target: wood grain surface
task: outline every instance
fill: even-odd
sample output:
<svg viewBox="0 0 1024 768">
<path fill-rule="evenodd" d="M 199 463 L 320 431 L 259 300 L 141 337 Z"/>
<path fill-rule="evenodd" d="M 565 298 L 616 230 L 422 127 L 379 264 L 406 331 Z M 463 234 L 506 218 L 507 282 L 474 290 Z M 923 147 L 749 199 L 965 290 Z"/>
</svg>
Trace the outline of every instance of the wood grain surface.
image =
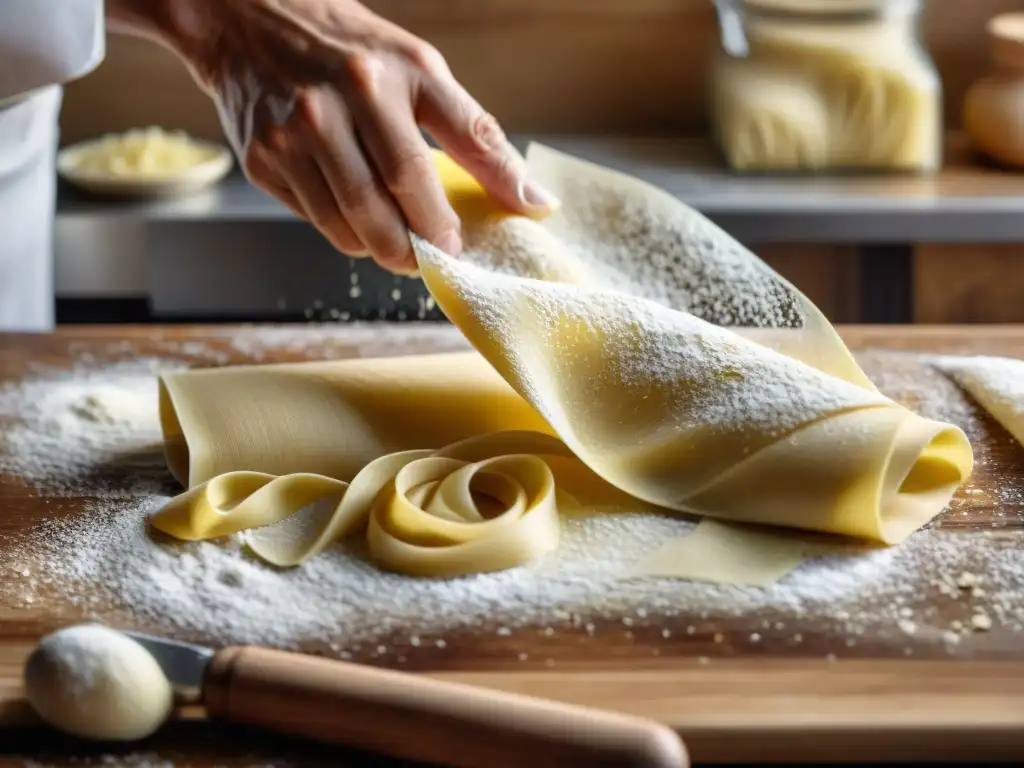
<svg viewBox="0 0 1024 768">
<path fill-rule="evenodd" d="M 977 323 L 1024 323 L 1024 285 L 1018 280 L 1008 280 L 1007 276 L 1018 272 L 1024 255 L 1024 243 L 1007 244 L 920 244 L 915 246 L 913 267 L 914 321 L 920 323 L 958 324 Z"/>
<path fill-rule="evenodd" d="M 998 622 L 987 632 L 968 633 L 953 647 L 931 634 L 867 633 L 854 643 L 812 612 L 776 633 L 769 614 L 755 611 L 726 620 L 710 619 L 683 607 L 674 616 L 650 616 L 627 629 L 620 622 L 598 622 L 591 632 L 569 628 L 553 633 L 527 627 L 505 634 L 446 634 L 447 646 L 404 647 L 402 659 L 355 653 L 356 661 L 399 667 L 449 679 L 653 717 L 680 730 L 696 762 L 940 759 L 1010 760 L 1024 755 L 1024 634 Z M 237 343 L 236 333 L 258 338 L 262 330 L 217 327 L 119 327 L 65 329 L 54 335 L 0 335 L 0 385 L 18 381 L 40 367 L 63 368 L 87 354 L 94 362 L 152 355 L 208 366 L 212 350 L 222 364 L 387 355 L 462 348 L 455 336 L 435 342 L 380 326 L 378 331 L 315 328 L 289 330 L 287 345 Z M 0 589 L 0 728 L 0 760 L 29 758 L 43 764 L 87 764 L 119 750 L 64 741 L 37 727 L 20 698 L 20 664 L 39 635 L 75 619 L 61 600 L 29 606 L 5 600 Z M 973 438 L 979 470 L 935 526 L 956 535 L 994 533 L 990 545 L 1019 550 L 1024 563 L 1024 508 L 998 489 L 1021 487 L 1024 450 L 987 416 L 974 414 L 983 427 Z M 133 747 L 134 753 L 194 766 L 267 764 L 272 761 L 305 765 L 367 765 L 366 758 L 200 722 L 196 711 L 144 744 Z M 841 333 L 853 349 L 1024 356 L 1024 326 L 916 327 L 842 327 Z M 15 477 L 0 475 L 0 563 L 5 544 L 47 516 L 77 514 L 86 498 L 50 498 Z M 951 617 L 958 604 L 924 579 L 916 601 Z M 869 373 L 878 374 L 891 358 L 866 351 Z M 131 621 L 131 617 L 110 613 L 111 623 Z"/>
</svg>

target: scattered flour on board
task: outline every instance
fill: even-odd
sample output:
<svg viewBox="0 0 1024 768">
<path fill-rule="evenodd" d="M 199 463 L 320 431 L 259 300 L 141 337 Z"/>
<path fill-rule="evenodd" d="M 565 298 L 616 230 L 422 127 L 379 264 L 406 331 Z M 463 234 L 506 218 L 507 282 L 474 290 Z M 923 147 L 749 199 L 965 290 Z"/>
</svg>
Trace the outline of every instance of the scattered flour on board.
<svg viewBox="0 0 1024 768">
<path fill-rule="evenodd" d="M 566 521 L 563 546 L 553 555 L 534 564 L 508 571 L 443 581 L 415 579 L 378 572 L 354 544 L 336 547 L 295 570 L 277 571 L 252 560 L 237 541 L 225 543 L 172 544 L 150 540 L 144 520 L 163 500 L 155 497 L 144 502 L 107 501 L 78 518 L 48 521 L 12 548 L 13 559 L 1 578 L 15 593 L 12 600 L 30 603 L 34 595 L 59 594 L 86 615 L 111 603 L 150 625 L 213 642 L 255 642 L 287 647 L 315 641 L 346 652 L 362 644 L 415 645 L 413 638 L 467 629 L 488 631 L 559 623 L 575 616 L 587 621 L 612 620 L 634 615 L 731 618 L 765 610 L 782 622 L 813 614 L 835 631 L 852 637 L 894 625 L 908 606 L 919 626 L 933 622 L 935 634 L 948 628 L 935 605 L 916 605 L 926 586 L 967 572 L 978 574 L 987 587 L 986 600 L 962 600 L 956 615 L 966 626 L 980 605 L 999 623 L 1019 627 L 1024 616 L 1019 597 L 1024 584 L 1019 551 L 980 534 L 965 537 L 933 530 L 920 532 L 901 547 L 832 557 L 807 564 L 769 589 L 760 590 L 668 580 L 618 581 L 619 575 L 643 554 L 669 537 L 685 533 L 691 524 L 671 517 L 613 515 Z"/>
<path fill-rule="evenodd" d="M 164 334 L 157 328 L 146 335 L 146 348 L 162 359 L 173 359 L 178 356 L 185 356 L 191 361 L 206 365 L 231 363 L 233 355 L 243 355 L 248 363 L 277 362 L 292 356 L 321 359 L 332 349 L 343 348 L 348 358 L 356 354 L 377 357 L 408 354 L 414 352 L 462 351 L 471 347 L 457 329 L 446 321 L 430 322 L 331 322 L 288 325 L 214 326 L 204 329 L 201 338 L 181 339 L 173 334 Z M 138 350 L 132 340 L 121 340 L 103 345 L 87 342 L 72 344 L 70 350 L 82 366 L 97 364 L 105 356 L 129 357 Z"/>
<path fill-rule="evenodd" d="M 157 372 L 175 367 L 163 360 L 145 359 L 95 368 L 79 366 L 73 371 L 31 377 L 19 383 L 0 386 L 0 473 L 19 476 L 54 495 L 90 491 L 105 495 L 131 496 L 151 491 L 166 474 L 160 449 L 161 438 L 157 416 Z"/>
<path fill-rule="evenodd" d="M 619 581 L 620 572 L 666 538 L 686 533 L 693 523 L 672 516 L 614 515 L 566 520 L 562 548 L 541 561 L 509 571 L 442 581 L 414 579 L 379 572 L 363 557 L 358 543 L 343 544 L 293 570 L 279 571 L 253 560 L 238 541 L 183 544 L 150 537 L 144 521 L 176 489 L 162 464 L 155 401 L 155 372 L 184 361 L 137 359 L 129 363 L 79 365 L 73 373 L 38 371 L 27 380 L 0 391 L 0 473 L 17 473 L 45 487 L 51 495 L 79 490 L 92 496 L 79 512 L 55 515 L 27 531 L 6 535 L 0 567 L 0 605 L 30 610 L 35 602 L 55 597 L 73 619 L 120 619 L 215 643 L 256 642 L 288 647 L 319 644 L 344 654 L 403 659 L 431 637 L 439 648 L 445 634 L 465 630 L 507 635 L 519 628 L 570 624 L 605 633 L 610 622 L 625 634 L 661 631 L 659 617 L 680 616 L 696 634 L 706 621 L 758 615 L 758 642 L 798 644 L 804 639 L 788 627 L 804 616 L 851 647 L 864 635 L 906 635 L 900 627 L 915 626 L 906 642 L 938 644 L 954 652 L 991 625 L 1020 630 L 1024 624 L 1024 571 L 1017 533 L 999 530 L 952 535 L 934 524 L 897 548 L 855 551 L 808 563 L 766 590 L 667 580 Z M 860 361 L 882 390 L 931 417 L 947 419 L 963 427 L 979 447 L 978 461 L 987 462 L 985 424 L 964 394 L 922 359 L 891 353 L 867 353 Z M 1017 521 L 1024 505 L 1019 488 L 1000 490 L 999 504 Z M 929 598 L 937 585 L 946 603 Z M 945 514 L 947 519 L 963 512 L 955 505 Z"/>
<path fill-rule="evenodd" d="M 282 351 L 308 354 L 318 348 L 329 349 L 340 342 L 350 349 L 349 356 L 376 357 L 401 355 L 425 352 L 465 351 L 471 348 L 469 343 L 455 327 L 446 322 L 415 322 L 387 323 L 386 329 L 379 323 L 353 323 L 340 325 L 327 323 L 312 327 L 308 324 L 289 327 L 254 327 L 240 332 L 234 329 L 217 335 L 227 338 L 233 351 L 245 355 L 254 362 L 266 361 L 268 353 L 272 351 L 276 363 Z"/>
<path fill-rule="evenodd" d="M 147 348 L 160 356 L 135 356 L 137 349 L 131 341 L 116 341 L 98 349 L 93 344 L 71 349 L 76 363 L 67 372 L 41 368 L 23 381 L 0 385 L 0 473 L 18 476 L 53 495 L 90 490 L 104 496 L 128 496 L 168 489 L 157 413 L 159 373 L 197 365 L 223 365 L 240 355 L 257 364 L 271 354 L 276 360 L 291 353 L 297 359 L 316 355 L 327 356 L 332 344 L 343 342 L 349 356 L 380 356 L 408 354 L 411 350 L 464 351 L 469 345 L 454 327 L 440 323 L 392 324 L 384 335 L 379 324 L 354 323 L 343 326 L 334 325 L 212 330 L 204 340 L 181 341 L 156 335 L 147 339 Z M 125 358 L 117 362 L 102 362 L 107 357 Z"/>
</svg>

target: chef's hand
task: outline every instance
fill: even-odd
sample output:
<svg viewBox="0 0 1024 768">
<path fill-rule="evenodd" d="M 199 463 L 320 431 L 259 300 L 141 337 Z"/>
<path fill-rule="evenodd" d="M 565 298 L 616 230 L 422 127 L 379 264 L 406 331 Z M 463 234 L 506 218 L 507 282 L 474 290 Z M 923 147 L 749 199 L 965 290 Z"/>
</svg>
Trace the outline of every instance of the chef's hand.
<svg viewBox="0 0 1024 768">
<path fill-rule="evenodd" d="M 406 229 L 411 229 L 453 255 L 461 251 L 460 222 L 447 200 L 420 127 L 425 128 L 452 158 L 469 171 L 495 199 L 517 213 L 543 217 L 558 201 L 525 178 L 522 158 L 507 140 L 498 123 L 458 84 L 441 55 L 432 46 L 375 14 L 354 0 L 155 0 L 167 4 L 174 38 L 170 46 L 182 56 L 205 91 L 215 100 L 223 124 L 249 179 L 317 227 L 337 249 L 352 255 L 369 255 L 389 271 L 414 271 L 415 259 Z"/>
</svg>

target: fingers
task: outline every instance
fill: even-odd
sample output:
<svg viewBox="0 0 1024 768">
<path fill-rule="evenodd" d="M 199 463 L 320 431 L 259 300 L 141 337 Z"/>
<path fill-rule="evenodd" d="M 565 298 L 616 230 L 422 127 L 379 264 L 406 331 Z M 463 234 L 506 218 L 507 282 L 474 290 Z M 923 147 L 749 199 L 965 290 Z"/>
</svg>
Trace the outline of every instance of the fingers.
<svg viewBox="0 0 1024 768">
<path fill-rule="evenodd" d="M 316 226 L 339 251 L 354 256 L 370 255 L 385 269 L 404 274 L 415 272 L 416 265 L 407 225 L 398 205 L 378 179 L 355 134 L 351 118 L 338 97 L 318 90 L 304 94 L 284 124 L 265 125 L 246 153 L 246 171 L 253 183 L 279 199 L 299 216 Z"/>
<path fill-rule="evenodd" d="M 310 218 L 304 206 L 291 190 L 283 175 L 278 169 L 278 164 L 257 145 L 251 145 L 245 155 L 244 169 L 247 177 L 252 184 L 278 200 L 288 208 L 299 218 L 306 221 Z"/>
<path fill-rule="evenodd" d="M 523 158 L 508 140 L 495 119 L 482 108 L 454 78 L 442 73 L 426 80 L 422 85 L 418 107 L 418 119 L 449 155 L 479 181 L 492 197 L 514 212 L 542 218 L 561 204 L 554 195 L 526 178 Z"/>
<path fill-rule="evenodd" d="M 451 255 L 461 252 L 460 222 L 448 200 L 429 147 L 420 132 L 409 99 L 356 99 L 353 106 L 356 112 L 360 138 L 375 166 L 376 173 L 399 207 L 409 228 Z"/>
<path fill-rule="evenodd" d="M 341 252 L 350 255 L 364 255 L 368 249 L 349 223 L 346 216 L 339 208 L 332 190 L 316 160 L 304 151 L 279 153 L 277 157 L 278 166 L 283 179 L 305 213 L 305 218 L 318 228 L 325 237 Z"/>
<path fill-rule="evenodd" d="M 332 83 L 305 88 L 292 99 L 285 115 L 270 110 L 270 100 L 263 98 L 247 154 L 258 159 L 246 164 L 251 179 L 313 224 L 341 251 L 355 256 L 366 252 L 387 270 L 408 274 L 418 266 L 408 234 L 410 229 L 454 256 L 461 251 L 460 222 L 448 200 L 431 152 L 417 125 L 418 117 L 456 161 L 468 170 L 499 202 L 514 212 L 543 217 L 559 203 L 549 194 L 524 179 L 524 163 L 494 120 L 465 92 L 441 63 L 430 58 L 400 57 L 381 59 L 353 56 L 344 88 Z"/>
<path fill-rule="evenodd" d="M 341 213 L 356 236 L 379 264 L 390 271 L 407 272 L 416 268 L 414 252 L 408 234 L 408 227 L 399 206 L 379 180 L 356 135 L 351 117 L 337 94 L 320 91 L 304 102 L 301 115 L 302 137 L 332 196 L 335 209 Z"/>
</svg>

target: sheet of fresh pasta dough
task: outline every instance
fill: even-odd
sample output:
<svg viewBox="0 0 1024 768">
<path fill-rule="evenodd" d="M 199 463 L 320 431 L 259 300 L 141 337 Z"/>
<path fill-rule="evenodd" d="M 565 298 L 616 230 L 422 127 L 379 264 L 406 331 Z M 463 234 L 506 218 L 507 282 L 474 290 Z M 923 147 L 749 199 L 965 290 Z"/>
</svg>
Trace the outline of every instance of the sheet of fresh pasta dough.
<svg viewBox="0 0 1024 768">
<path fill-rule="evenodd" d="M 691 534 L 670 540 L 662 547 L 644 558 L 625 574 L 625 579 L 662 576 L 675 577 L 682 575 L 693 580 L 761 587 L 776 581 L 809 558 L 835 552 L 839 546 L 820 537 L 777 528 L 729 523 L 709 519 L 702 522 Z"/>
<path fill-rule="evenodd" d="M 878 394 L 821 313 L 792 286 L 708 220 L 669 195 L 639 181 L 535 145 L 527 155 L 530 175 L 565 201 L 559 214 L 540 222 L 505 216 L 479 226 L 479 236 L 466 238 L 468 253 L 454 260 L 419 238 L 415 240 L 424 281 L 446 314 L 511 385 L 540 412 L 574 453 L 605 479 L 634 496 L 667 508 L 730 519 L 844 534 L 893 544 L 937 514 L 971 469 L 972 455 L 965 435 L 953 425 L 926 420 Z M 743 325 L 792 329 L 764 336 L 774 349 L 724 328 Z M 551 263 L 580 279 L 543 279 Z"/>
<path fill-rule="evenodd" d="M 160 418 L 169 468 L 177 481 L 191 488 L 227 471 L 242 470 L 275 474 L 312 473 L 349 481 L 371 461 L 389 453 L 412 449 L 435 449 L 471 437 L 503 430 L 551 431 L 540 416 L 510 388 L 480 356 L 472 352 L 330 362 L 228 367 L 169 373 L 160 378 Z"/>
<path fill-rule="evenodd" d="M 968 356 L 960 357 L 950 356 L 937 359 L 936 365 L 955 380 L 965 390 L 1020 443 L 1024 446 L 1024 360 L 1011 358 L 987 356 Z"/>
<path fill-rule="evenodd" d="M 540 222 L 502 212 L 466 173 L 442 155 L 437 158 L 450 198 L 463 221 L 466 251 L 456 260 L 414 236 L 420 272 L 440 307 L 480 353 L 172 373 L 162 379 L 162 414 L 172 470 L 191 487 L 154 518 L 154 526 L 181 538 L 205 538 L 248 529 L 256 553 L 280 565 L 296 564 L 365 525 L 373 556 L 382 566 L 417 575 L 447 575 L 509 567 L 554 549 L 559 513 L 663 509 L 741 523 L 760 523 L 895 544 L 939 513 L 971 470 L 972 453 L 965 436 L 956 426 L 924 419 L 879 394 L 822 314 L 790 284 L 706 219 L 671 196 L 636 180 L 534 145 L 527 156 L 530 174 L 564 200 L 561 210 Z M 770 547 L 768 537 L 745 537 L 774 576 L 794 566 L 793 547 Z M 695 558 L 682 557 L 671 575 L 703 578 Z M 722 525 L 698 529 L 699 542 L 732 529 Z M 756 329 L 740 335 L 728 327 Z"/>
</svg>

